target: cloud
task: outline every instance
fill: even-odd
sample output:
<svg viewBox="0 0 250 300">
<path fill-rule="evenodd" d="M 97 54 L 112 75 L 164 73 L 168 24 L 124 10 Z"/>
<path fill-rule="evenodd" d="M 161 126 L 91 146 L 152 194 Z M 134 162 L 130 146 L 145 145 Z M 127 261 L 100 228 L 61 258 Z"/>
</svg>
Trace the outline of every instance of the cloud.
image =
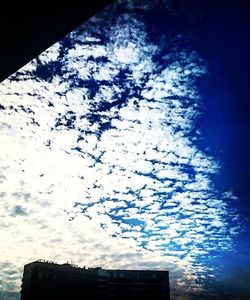
<svg viewBox="0 0 250 300">
<path fill-rule="evenodd" d="M 238 214 L 226 204 L 225 197 L 234 195 L 222 195 L 213 187 L 211 175 L 218 173 L 218 163 L 200 150 L 194 142 L 195 130 L 194 122 L 200 113 L 201 104 L 196 85 L 196 79 L 205 73 L 204 65 L 194 52 L 182 47 L 168 50 L 166 45 L 156 44 L 149 39 L 144 19 L 133 13 L 115 11 L 115 5 L 88 21 L 1 84 L 1 101 L 6 109 L 2 110 L 1 127 L 2 156 L 0 160 L 2 173 L 1 180 L 1 226 L 8 229 L 1 237 L 1 256 L 4 261 L 12 261 L 18 268 L 21 279 L 20 268 L 26 262 L 40 258 L 62 262 L 73 258 L 80 265 L 101 265 L 105 267 L 120 267 L 169 268 L 172 273 L 172 282 L 183 289 L 195 288 L 197 280 L 206 274 L 206 265 L 201 263 L 210 253 L 232 248 L 233 238 L 232 229 L 236 235 L 240 229 L 233 220 Z M 6 287 L 9 283 L 3 282 L 1 286 Z M 167 52 L 163 58 L 158 55 Z M 2 274 L 9 273 L 3 269 Z"/>
<path fill-rule="evenodd" d="M 4 277 L 1 276 L 0 282 L 1 290 L 11 291 L 16 289 L 16 283 L 18 283 L 20 279 L 20 266 L 18 269 L 16 265 L 9 261 L 4 261 L 6 262 L 0 262 L 0 267 L 1 273 L 5 275 Z"/>
<path fill-rule="evenodd" d="M 14 207 L 13 213 L 15 216 L 20 215 L 18 216 L 23 216 L 27 215 L 27 213 L 25 209 L 26 208 L 24 208 L 21 206 L 18 205 Z"/>
</svg>

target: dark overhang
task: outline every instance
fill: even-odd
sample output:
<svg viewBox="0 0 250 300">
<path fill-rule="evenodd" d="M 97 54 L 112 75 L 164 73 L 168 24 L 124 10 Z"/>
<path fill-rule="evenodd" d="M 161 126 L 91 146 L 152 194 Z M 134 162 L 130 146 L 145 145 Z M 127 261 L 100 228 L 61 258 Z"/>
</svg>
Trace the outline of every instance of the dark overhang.
<svg viewBox="0 0 250 300">
<path fill-rule="evenodd" d="M 115 1 L 113 0 L 85 0 L 77 4 L 70 1 L 60 2 L 56 8 L 53 3 L 39 2 L 32 5 L 31 4 L 24 6 L 22 1 L 21 4 L 10 2 L 12 4 L 2 5 L 0 13 L 0 81 L 2 81 L 19 69 L 75 28 L 83 23 L 108 5 Z"/>
</svg>

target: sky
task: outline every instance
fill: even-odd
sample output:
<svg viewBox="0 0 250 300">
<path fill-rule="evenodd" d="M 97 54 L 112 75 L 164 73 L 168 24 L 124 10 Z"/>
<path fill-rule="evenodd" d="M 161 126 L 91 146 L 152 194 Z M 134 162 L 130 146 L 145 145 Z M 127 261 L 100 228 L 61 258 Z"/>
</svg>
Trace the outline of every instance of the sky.
<svg viewBox="0 0 250 300">
<path fill-rule="evenodd" d="M 249 188 L 249 128 L 248 119 L 249 105 L 247 83 L 249 68 L 247 32 L 247 11 L 238 6 L 208 4 L 203 7 L 185 2 L 157 1 L 127 1 L 117 1 L 70 33 L 0 84 L 0 140 L 1 146 L 0 169 L 0 228 L 0 290 L 19 292 L 24 264 L 39 259 L 51 260 L 60 263 L 67 261 L 80 266 L 129 269 L 165 269 L 170 270 L 171 300 L 196 299 L 246 299 L 250 298 L 249 278 Z"/>
</svg>

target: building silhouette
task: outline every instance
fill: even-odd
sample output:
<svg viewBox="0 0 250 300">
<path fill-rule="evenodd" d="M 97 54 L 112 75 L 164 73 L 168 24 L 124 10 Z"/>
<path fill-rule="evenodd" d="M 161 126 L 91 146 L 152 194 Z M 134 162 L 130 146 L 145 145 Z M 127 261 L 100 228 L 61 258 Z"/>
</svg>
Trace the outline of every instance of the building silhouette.
<svg viewBox="0 0 250 300">
<path fill-rule="evenodd" d="M 169 271 L 139 270 L 110 270 L 99 268 L 82 268 L 68 263 L 60 264 L 48 261 L 43 261 L 39 260 L 25 265 L 22 282 L 21 295 L 21 300 L 79 300 L 83 299 L 92 300 L 123 300 L 127 299 L 146 300 L 170 300 L 169 275 Z"/>
</svg>

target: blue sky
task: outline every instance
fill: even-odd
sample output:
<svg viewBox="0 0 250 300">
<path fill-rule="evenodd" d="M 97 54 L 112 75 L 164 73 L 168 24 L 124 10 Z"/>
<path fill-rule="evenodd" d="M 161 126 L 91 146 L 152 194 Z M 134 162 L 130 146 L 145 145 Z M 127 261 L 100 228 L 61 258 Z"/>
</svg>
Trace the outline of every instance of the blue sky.
<svg viewBox="0 0 250 300">
<path fill-rule="evenodd" d="M 185 4 L 178 9 L 168 2 L 150 1 L 117 1 L 48 49 L 1 84 L 1 198 L 1 272 L 4 279 L 0 283 L 3 290 L 19 290 L 23 264 L 41 258 L 63 262 L 73 260 L 75 264 L 111 268 L 163 268 L 171 270 L 172 299 L 228 299 L 229 295 L 242 299 L 250 293 L 247 287 L 249 261 L 247 257 L 249 242 L 247 231 L 249 205 L 246 183 L 249 147 L 245 105 L 247 97 L 243 90 L 246 73 L 241 69 L 242 80 L 234 82 L 236 59 L 234 55 L 226 55 L 231 35 L 225 35 L 221 23 L 219 7 L 206 7 L 204 16 Z M 237 36 L 238 31 L 232 27 L 239 50 L 245 35 Z M 223 24 L 227 23 L 233 11 L 228 8 Z M 241 292 L 234 290 L 232 283 L 236 283 Z M 213 26 L 216 34 L 209 36 Z M 238 94 L 237 84 L 243 86 Z"/>
</svg>

